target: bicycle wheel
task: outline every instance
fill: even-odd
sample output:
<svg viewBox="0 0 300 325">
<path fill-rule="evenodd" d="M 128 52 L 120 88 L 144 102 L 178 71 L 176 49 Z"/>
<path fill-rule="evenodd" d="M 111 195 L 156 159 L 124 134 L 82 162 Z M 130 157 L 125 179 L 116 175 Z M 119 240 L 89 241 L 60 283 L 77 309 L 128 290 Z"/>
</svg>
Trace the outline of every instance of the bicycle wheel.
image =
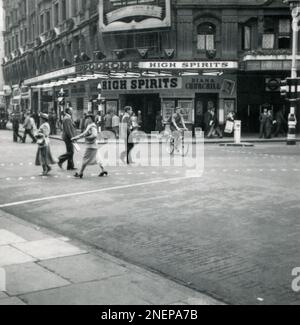
<svg viewBox="0 0 300 325">
<path fill-rule="evenodd" d="M 174 153 L 175 146 L 174 145 L 174 138 L 172 137 L 168 137 L 166 144 L 166 152 L 171 155 Z"/>
<path fill-rule="evenodd" d="M 185 142 L 183 137 L 180 137 L 177 142 L 177 146 L 176 150 L 179 155 L 183 156 L 183 157 L 187 155 L 189 151 L 189 144 Z"/>
</svg>

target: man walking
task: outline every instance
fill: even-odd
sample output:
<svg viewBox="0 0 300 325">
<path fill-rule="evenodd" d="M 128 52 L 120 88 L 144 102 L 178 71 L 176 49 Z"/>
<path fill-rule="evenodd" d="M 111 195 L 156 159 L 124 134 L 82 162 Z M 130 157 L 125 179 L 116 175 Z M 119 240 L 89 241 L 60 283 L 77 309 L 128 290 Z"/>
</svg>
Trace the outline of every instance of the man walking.
<svg viewBox="0 0 300 325">
<path fill-rule="evenodd" d="M 126 151 L 121 154 L 121 158 L 124 163 L 125 163 L 125 156 L 126 158 L 126 162 L 129 166 L 130 162 L 130 153 L 134 146 L 134 145 L 131 132 L 132 132 L 132 118 L 133 112 L 132 107 L 128 106 L 126 107 L 125 108 L 125 112 L 122 118 L 122 136 L 125 137 L 126 145 Z"/>
<path fill-rule="evenodd" d="M 13 113 L 12 115 L 12 119 L 13 135 L 13 141 L 16 142 L 17 142 L 19 137 L 20 141 L 23 141 L 23 139 L 21 135 L 19 133 L 20 117 L 21 116 L 17 113 Z"/>
<path fill-rule="evenodd" d="M 283 109 L 282 107 L 276 114 L 276 130 L 274 136 L 277 137 L 278 137 L 279 134 L 283 134 L 283 136 L 285 136 L 287 132 L 287 122 L 284 116 Z"/>
<path fill-rule="evenodd" d="M 33 120 L 31 117 L 30 113 L 27 112 L 25 115 L 25 120 L 23 125 L 24 129 L 24 135 L 22 141 L 24 143 L 26 142 L 26 138 L 28 134 L 31 137 L 32 141 L 32 143 L 36 143 L 36 140 L 33 134 L 34 127 Z"/>
<path fill-rule="evenodd" d="M 72 115 L 71 117 L 72 112 L 70 108 L 66 108 L 65 113 L 65 115 L 62 122 L 62 127 L 63 131 L 62 138 L 65 143 L 67 152 L 59 157 L 58 167 L 62 168 L 63 163 L 68 160 L 67 169 L 68 170 L 75 170 L 73 158 L 74 156 L 74 151 L 73 144 L 71 140 L 72 138 L 76 136 L 76 132 L 72 119 Z"/>
</svg>

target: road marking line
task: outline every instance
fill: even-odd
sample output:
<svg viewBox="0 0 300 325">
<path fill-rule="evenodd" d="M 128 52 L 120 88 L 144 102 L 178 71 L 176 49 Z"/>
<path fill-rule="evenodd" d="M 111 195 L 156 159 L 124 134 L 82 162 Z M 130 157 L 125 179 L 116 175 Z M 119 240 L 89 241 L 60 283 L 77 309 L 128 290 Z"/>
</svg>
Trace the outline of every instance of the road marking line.
<svg viewBox="0 0 300 325">
<path fill-rule="evenodd" d="M 78 192 L 59 195 L 40 198 L 22 201 L 12 202 L 13 203 L 0 204 L 0 209 L 10 207 L 18 206 L 28 204 L 54 200 L 73 197 L 77 196 L 81 196 L 99 193 L 103 192 L 119 190 L 137 187 L 142 187 L 142 186 L 159 184 L 166 183 L 174 181 L 187 180 L 187 179 L 196 178 L 194 177 L 185 176 L 185 177 L 170 178 L 170 179 L 155 180 L 150 182 L 146 182 L 119 186 L 104 188 L 96 190 L 89 191 L 83 192 Z"/>
</svg>

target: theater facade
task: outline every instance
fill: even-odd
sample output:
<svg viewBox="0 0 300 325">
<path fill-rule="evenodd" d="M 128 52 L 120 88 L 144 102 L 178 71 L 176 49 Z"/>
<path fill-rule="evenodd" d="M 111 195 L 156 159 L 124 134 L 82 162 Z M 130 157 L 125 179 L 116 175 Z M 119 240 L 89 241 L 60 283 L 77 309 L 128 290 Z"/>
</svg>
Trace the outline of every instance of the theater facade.
<svg viewBox="0 0 300 325">
<path fill-rule="evenodd" d="M 26 0 L 26 6 L 19 8 L 20 1 L 4 1 L 6 19 L 4 73 L 6 85 L 12 89 L 11 93 L 26 98 L 26 106 L 35 112 L 57 110 L 57 94 L 62 87 L 74 110 L 74 119 L 80 119 L 85 111 L 101 109 L 105 113 L 112 110 L 120 114 L 126 105 L 131 105 L 135 112 L 142 111 L 144 132 L 154 131 L 156 115 L 161 114 L 166 121 L 177 106 L 181 107 L 187 124 L 191 129 L 203 126 L 203 117 L 208 107 L 208 102 L 213 102 L 217 111 L 219 122 L 223 125 L 229 111 L 234 111 L 241 120 L 243 133 L 257 132 L 259 127 L 259 115 L 264 105 L 268 104 L 275 114 L 280 108 L 285 108 L 287 114 L 289 106 L 280 96 L 280 80 L 290 75 L 292 35 L 290 9 L 280 0 L 216 0 L 212 1 L 202 0 L 137 0 L 132 1 L 94 0 L 56 0 L 50 1 Z M 17 98 L 10 98 L 10 109 L 22 109 L 22 105 L 15 105 Z M 105 100 L 104 105 L 96 105 L 99 92 Z M 27 91 L 22 95 L 22 89 Z"/>
</svg>

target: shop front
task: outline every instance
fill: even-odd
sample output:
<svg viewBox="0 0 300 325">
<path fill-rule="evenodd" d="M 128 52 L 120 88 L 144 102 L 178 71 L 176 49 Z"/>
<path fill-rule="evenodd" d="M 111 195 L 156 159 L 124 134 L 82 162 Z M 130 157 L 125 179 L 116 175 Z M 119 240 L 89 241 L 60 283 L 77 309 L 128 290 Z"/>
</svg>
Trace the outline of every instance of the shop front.
<svg viewBox="0 0 300 325">
<path fill-rule="evenodd" d="M 140 111 L 142 116 L 142 130 L 146 132 L 155 131 L 156 115 L 161 114 L 165 123 L 168 122 L 176 107 L 180 107 L 182 111 L 185 121 L 190 130 L 199 127 L 203 128 L 204 115 L 208 108 L 210 102 L 212 102 L 217 111 L 219 122 L 224 125 L 226 116 L 230 110 L 236 111 L 236 76 L 230 74 L 219 76 L 202 76 L 164 77 L 129 79 L 102 80 L 101 85 L 102 89 L 102 93 L 105 98 L 105 113 L 112 110 L 118 114 L 122 114 L 125 106 L 132 106 L 135 115 Z"/>
</svg>

